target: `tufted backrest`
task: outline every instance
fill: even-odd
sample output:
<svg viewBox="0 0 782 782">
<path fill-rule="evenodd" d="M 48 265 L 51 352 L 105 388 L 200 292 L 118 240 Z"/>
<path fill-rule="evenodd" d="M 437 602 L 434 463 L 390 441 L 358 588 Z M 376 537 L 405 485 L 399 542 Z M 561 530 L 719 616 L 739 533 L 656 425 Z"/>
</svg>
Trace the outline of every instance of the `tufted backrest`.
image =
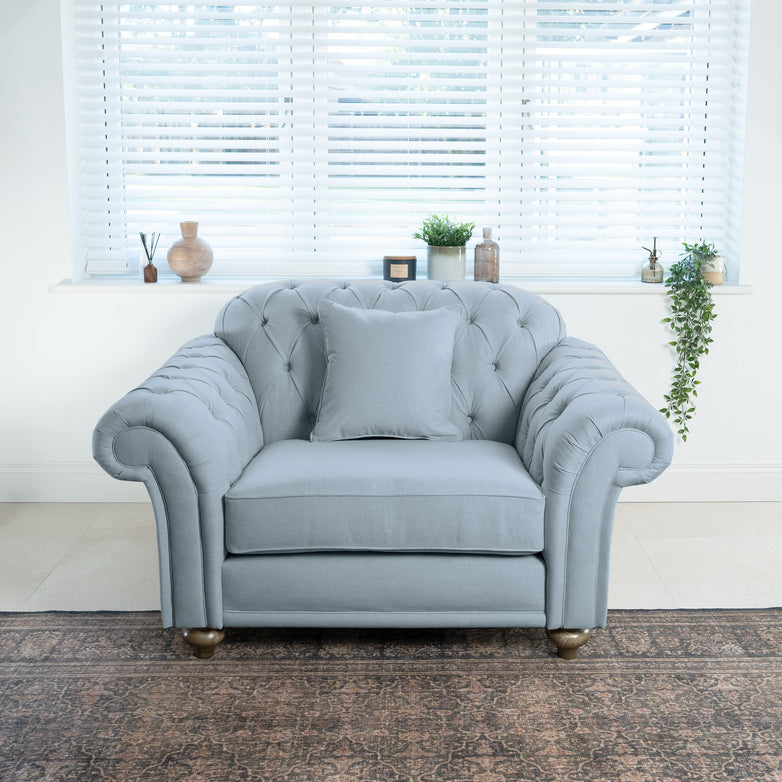
<svg viewBox="0 0 782 782">
<path fill-rule="evenodd" d="M 325 298 L 347 306 L 400 312 L 432 309 L 449 305 L 459 305 L 465 314 L 456 334 L 452 372 L 452 402 L 451 419 L 466 439 L 487 439 L 513 444 L 522 398 L 541 358 L 566 334 L 559 312 L 538 296 L 511 286 L 486 283 L 417 281 L 398 284 L 374 280 L 361 280 L 340 282 L 316 280 L 271 283 L 253 287 L 227 303 L 216 320 L 215 334 L 224 340 L 240 358 L 248 374 L 257 399 L 265 444 L 284 439 L 308 439 L 317 413 L 326 365 L 323 331 L 318 321 L 318 302 Z"/>
</svg>

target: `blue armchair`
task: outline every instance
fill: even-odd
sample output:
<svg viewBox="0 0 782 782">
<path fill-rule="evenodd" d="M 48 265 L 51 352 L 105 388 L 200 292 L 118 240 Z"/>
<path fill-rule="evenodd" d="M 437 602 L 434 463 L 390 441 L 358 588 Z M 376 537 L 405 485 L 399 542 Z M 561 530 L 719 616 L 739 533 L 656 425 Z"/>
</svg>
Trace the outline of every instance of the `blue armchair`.
<svg viewBox="0 0 782 782">
<path fill-rule="evenodd" d="M 163 625 L 182 628 L 199 657 L 210 657 L 228 626 L 452 627 L 519 626 L 546 628 L 561 657 L 572 659 L 592 628 L 605 626 L 613 512 L 622 487 L 652 481 L 671 462 L 672 434 L 666 422 L 625 380 L 597 347 L 566 336 L 560 313 L 537 295 L 503 284 L 422 281 L 397 284 L 368 280 L 285 282 L 255 286 L 229 302 L 216 319 L 215 333 L 188 342 L 157 372 L 111 407 L 96 424 L 93 456 L 114 478 L 145 482 L 154 508 L 158 537 Z"/>
</svg>

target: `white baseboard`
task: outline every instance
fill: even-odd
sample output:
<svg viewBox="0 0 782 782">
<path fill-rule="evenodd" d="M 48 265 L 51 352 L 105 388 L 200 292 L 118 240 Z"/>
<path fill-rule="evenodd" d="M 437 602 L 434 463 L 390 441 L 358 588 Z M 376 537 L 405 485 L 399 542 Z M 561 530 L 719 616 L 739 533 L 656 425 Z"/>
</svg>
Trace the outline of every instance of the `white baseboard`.
<svg viewBox="0 0 782 782">
<path fill-rule="evenodd" d="M 782 463 L 710 463 L 706 464 L 671 465 L 663 474 L 650 484 L 628 487 L 621 493 L 621 502 L 723 502 L 782 501 Z"/>
<path fill-rule="evenodd" d="M 621 502 L 782 501 L 782 463 L 713 463 L 707 464 L 673 465 L 661 476 L 651 484 L 625 488 L 621 495 Z M 0 462 L 0 502 L 130 502 L 147 500 L 146 490 L 141 483 L 112 480 L 96 463 L 89 461 L 22 461 L 16 462 Z"/>
<path fill-rule="evenodd" d="M 149 500 L 146 490 L 142 483 L 115 480 L 103 471 L 94 461 L 61 460 L 57 461 L 46 461 L 0 462 L 0 502 L 131 502 Z"/>
</svg>

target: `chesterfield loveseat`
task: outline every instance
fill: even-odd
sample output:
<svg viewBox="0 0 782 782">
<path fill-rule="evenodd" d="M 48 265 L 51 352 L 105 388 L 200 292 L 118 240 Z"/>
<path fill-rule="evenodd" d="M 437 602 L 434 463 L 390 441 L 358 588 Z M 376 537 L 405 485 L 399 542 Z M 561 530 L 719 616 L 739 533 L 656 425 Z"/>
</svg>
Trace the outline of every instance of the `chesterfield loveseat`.
<svg viewBox="0 0 782 782">
<path fill-rule="evenodd" d="M 355 281 L 286 281 L 253 287 L 227 303 L 217 317 L 214 334 L 189 341 L 160 369 L 104 413 L 93 434 L 94 457 L 114 478 L 145 482 L 156 517 L 163 626 L 181 628 L 199 657 L 209 657 L 229 627 L 545 627 L 561 658 L 572 659 L 592 628 L 605 626 L 610 546 L 615 505 L 622 487 L 652 481 L 671 462 L 672 434 L 664 418 L 634 390 L 596 346 L 566 336 L 560 313 L 539 296 L 505 284 Z"/>
</svg>

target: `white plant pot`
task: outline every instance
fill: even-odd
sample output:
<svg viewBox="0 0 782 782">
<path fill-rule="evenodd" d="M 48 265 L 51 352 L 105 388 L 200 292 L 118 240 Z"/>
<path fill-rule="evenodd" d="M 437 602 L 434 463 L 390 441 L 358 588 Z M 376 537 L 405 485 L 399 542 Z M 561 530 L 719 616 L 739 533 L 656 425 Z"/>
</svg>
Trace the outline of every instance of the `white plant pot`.
<svg viewBox="0 0 782 782">
<path fill-rule="evenodd" d="M 445 281 L 464 280 L 466 269 L 466 246 L 434 246 L 428 245 L 428 278 L 432 280 Z"/>
<path fill-rule="evenodd" d="M 720 285 L 724 283 L 725 267 L 725 262 L 723 256 L 717 256 L 705 262 L 701 268 L 702 273 L 705 279 L 713 285 Z"/>
</svg>

